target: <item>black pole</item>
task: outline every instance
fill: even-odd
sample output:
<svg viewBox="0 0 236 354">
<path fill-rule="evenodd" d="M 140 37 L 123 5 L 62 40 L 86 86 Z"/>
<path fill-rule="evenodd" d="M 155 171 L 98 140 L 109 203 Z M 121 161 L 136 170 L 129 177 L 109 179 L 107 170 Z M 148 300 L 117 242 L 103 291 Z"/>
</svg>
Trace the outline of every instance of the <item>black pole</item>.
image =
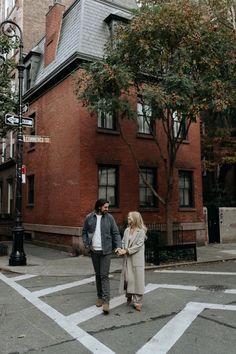
<svg viewBox="0 0 236 354">
<path fill-rule="evenodd" d="M 11 38 L 16 38 L 19 42 L 19 59 L 17 67 L 18 73 L 18 81 L 19 85 L 18 90 L 18 113 L 19 121 L 17 131 L 17 140 L 16 163 L 16 177 L 15 200 L 15 215 L 14 226 L 12 231 L 13 235 L 12 252 L 9 259 L 9 266 L 17 266 L 26 265 L 26 256 L 24 250 L 24 229 L 22 223 L 22 175 L 23 153 L 23 138 L 22 115 L 22 106 L 23 84 L 23 76 L 25 67 L 23 61 L 23 37 L 21 29 L 16 23 L 10 20 L 5 20 L 7 21 L 3 21 L 1 25 L 2 31 L 5 35 Z M 16 34 L 16 29 L 18 29 L 19 35 Z"/>
</svg>

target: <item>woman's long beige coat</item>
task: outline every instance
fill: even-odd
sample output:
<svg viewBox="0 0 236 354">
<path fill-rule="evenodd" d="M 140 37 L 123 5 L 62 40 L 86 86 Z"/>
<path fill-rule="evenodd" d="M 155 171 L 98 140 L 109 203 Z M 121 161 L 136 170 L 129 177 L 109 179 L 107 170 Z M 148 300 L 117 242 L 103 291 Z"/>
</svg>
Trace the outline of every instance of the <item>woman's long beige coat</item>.
<svg viewBox="0 0 236 354">
<path fill-rule="evenodd" d="M 134 294 L 143 295 L 144 293 L 145 282 L 144 281 L 144 267 L 145 263 L 144 256 L 144 242 L 146 237 L 145 233 L 143 229 L 138 229 L 136 233 L 132 237 L 132 241 L 128 245 L 129 237 L 129 227 L 125 231 L 122 242 L 123 248 L 128 249 L 128 255 L 125 255 L 124 258 L 123 266 L 121 274 L 119 291 L 120 293 L 124 292 L 124 287 L 125 273 L 128 281 L 127 293 Z"/>
</svg>

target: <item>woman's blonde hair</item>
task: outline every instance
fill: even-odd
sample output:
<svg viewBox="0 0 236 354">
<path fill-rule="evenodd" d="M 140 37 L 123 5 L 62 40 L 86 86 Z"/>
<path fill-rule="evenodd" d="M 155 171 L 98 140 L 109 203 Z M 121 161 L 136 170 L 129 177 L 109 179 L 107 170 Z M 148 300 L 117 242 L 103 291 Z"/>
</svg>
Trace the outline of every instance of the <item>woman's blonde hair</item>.
<svg viewBox="0 0 236 354">
<path fill-rule="evenodd" d="M 140 213 L 136 211 L 132 211 L 128 213 L 128 218 L 129 216 L 132 220 L 134 227 L 141 229 L 142 229 L 146 232 L 145 233 L 147 232 L 147 228 L 144 223 L 144 222 Z"/>
</svg>

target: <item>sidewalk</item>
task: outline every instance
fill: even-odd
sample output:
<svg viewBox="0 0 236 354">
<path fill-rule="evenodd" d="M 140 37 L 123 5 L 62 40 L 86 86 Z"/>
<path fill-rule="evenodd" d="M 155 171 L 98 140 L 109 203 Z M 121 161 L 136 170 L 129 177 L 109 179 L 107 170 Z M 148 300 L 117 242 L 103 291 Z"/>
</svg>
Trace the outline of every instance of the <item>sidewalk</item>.
<svg viewBox="0 0 236 354">
<path fill-rule="evenodd" d="M 9 256 L 0 256 L 0 270 L 10 271 L 16 273 L 49 276 L 86 276 L 94 274 L 92 263 L 90 257 L 86 257 L 81 255 L 77 257 L 71 257 L 69 253 L 28 243 L 25 243 L 24 248 L 27 260 L 27 266 L 8 266 Z M 189 262 L 186 264 L 214 262 L 235 259 L 236 261 L 236 243 L 230 244 L 213 244 L 197 247 L 197 252 L 198 262 Z M 122 264 L 122 259 L 114 257 L 112 259 L 110 272 L 120 271 Z M 149 266 L 145 268 L 164 268 L 168 267 L 168 263 L 164 265 L 156 266 Z M 171 266 L 179 265 L 183 265 L 183 263 L 171 263 Z M 9 243 L 9 254 L 11 251 L 11 243 Z"/>
</svg>

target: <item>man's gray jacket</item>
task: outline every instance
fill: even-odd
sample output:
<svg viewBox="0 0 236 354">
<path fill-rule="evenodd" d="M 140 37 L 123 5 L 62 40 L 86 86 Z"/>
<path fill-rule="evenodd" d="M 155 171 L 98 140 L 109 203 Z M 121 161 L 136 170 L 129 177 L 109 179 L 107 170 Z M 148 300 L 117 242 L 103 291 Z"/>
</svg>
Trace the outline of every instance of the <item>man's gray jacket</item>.
<svg viewBox="0 0 236 354">
<path fill-rule="evenodd" d="M 107 213 L 102 215 L 101 222 L 101 234 L 102 250 L 104 255 L 112 253 L 112 249 L 121 248 L 121 237 L 118 228 L 114 219 L 112 215 Z M 92 244 L 92 240 L 96 227 L 97 220 L 96 213 L 92 212 L 86 216 L 86 217 L 82 232 L 83 240 L 85 247 L 90 248 Z"/>
</svg>

